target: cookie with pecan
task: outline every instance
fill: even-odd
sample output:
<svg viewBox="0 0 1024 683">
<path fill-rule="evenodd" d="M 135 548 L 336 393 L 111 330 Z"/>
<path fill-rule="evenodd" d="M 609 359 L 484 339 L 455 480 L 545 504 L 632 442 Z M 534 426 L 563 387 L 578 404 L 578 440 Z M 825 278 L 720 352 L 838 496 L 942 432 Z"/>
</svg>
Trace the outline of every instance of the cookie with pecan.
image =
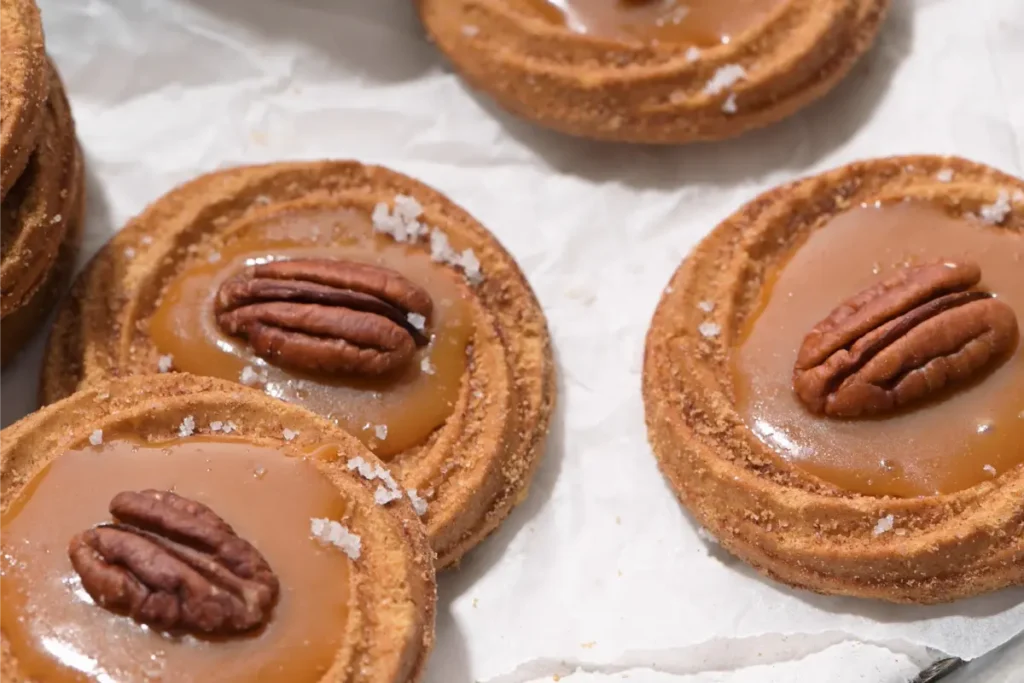
<svg viewBox="0 0 1024 683">
<path fill-rule="evenodd" d="M 428 34 L 470 85 L 488 94 L 509 111 L 547 127 L 573 135 L 604 140 L 665 144 L 729 138 L 787 117 L 832 89 L 871 45 L 890 3 L 886 0 L 699 0 L 687 2 L 642 0 L 420 0 L 416 3 Z"/>
<path fill-rule="evenodd" d="M 352 437 L 312 412 L 225 381 L 175 373 L 98 383 L 27 417 L 0 433 L 0 482 L 2 486 L 4 579 L 2 679 L 13 683 L 91 677 L 96 670 L 120 680 L 170 677 L 180 681 L 235 680 L 336 683 L 412 683 L 419 679 L 434 641 L 435 587 L 432 551 L 411 502 L 383 464 Z M 400 494 L 384 506 L 377 491 L 380 487 Z"/>
<path fill-rule="evenodd" d="M 689 512 L 729 550 L 769 576 L 794 586 L 819 592 L 915 603 L 943 602 L 1023 583 L 1024 449 L 1024 348 L 1019 335 L 1024 315 L 1024 181 L 959 158 L 919 156 L 861 162 L 774 189 L 750 202 L 712 231 L 674 275 L 661 300 L 648 333 L 643 388 L 649 439 L 664 474 Z"/>
<path fill-rule="evenodd" d="M 513 259 L 484 227 L 442 195 L 398 173 L 353 162 L 282 163 L 234 169 L 203 176 L 167 194 L 132 221 L 97 256 L 77 282 L 51 337 L 43 370 L 42 401 L 50 402 L 106 377 L 181 371 L 233 380 L 317 412 L 353 434 L 393 468 L 404 489 L 412 490 L 442 567 L 452 563 L 494 529 L 525 493 L 544 447 L 554 400 L 554 371 L 546 322 L 533 293 Z"/>
</svg>

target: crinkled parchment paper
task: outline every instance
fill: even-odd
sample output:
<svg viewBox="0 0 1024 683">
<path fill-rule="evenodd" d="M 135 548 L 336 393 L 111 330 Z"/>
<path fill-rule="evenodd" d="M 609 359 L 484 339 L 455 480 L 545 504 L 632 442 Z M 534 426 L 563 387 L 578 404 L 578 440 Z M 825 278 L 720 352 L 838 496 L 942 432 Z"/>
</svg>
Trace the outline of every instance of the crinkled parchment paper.
<svg viewBox="0 0 1024 683">
<path fill-rule="evenodd" d="M 199 173 L 235 164 L 299 158 L 352 158 L 392 166 L 439 188 L 483 221 L 517 257 L 548 312 L 560 369 L 560 400 L 548 453 L 528 499 L 493 537 L 440 582 L 438 642 L 429 673 L 429 683 L 522 682 L 572 674 L 573 683 L 623 678 L 648 681 L 904 681 L 939 651 L 972 659 L 1010 640 L 1024 625 L 1024 590 L 1011 590 L 946 606 L 916 608 L 813 595 L 772 584 L 703 540 L 661 479 L 646 440 L 639 387 L 644 334 L 662 288 L 687 251 L 720 220 L 756 194 L 775 184 L 860 158 L 901 153 L 957 153 L 1020 175 L 1024 164 L 1024 3 L 1019 0 L 898 0 L 876 48 L 826 100 L 780 125 L 722 144 L 656 149 L 587 143 L 546 132 L 508 116 L 465 88 L 423 38 L 409 0 L 41 0 L 49 46 L 67 82 L 89 168 L 88 254 L 158 195 Z M 3 420 L 8 424 L 32 407 L 39 343 L 4 377 Z"/>
</svg>

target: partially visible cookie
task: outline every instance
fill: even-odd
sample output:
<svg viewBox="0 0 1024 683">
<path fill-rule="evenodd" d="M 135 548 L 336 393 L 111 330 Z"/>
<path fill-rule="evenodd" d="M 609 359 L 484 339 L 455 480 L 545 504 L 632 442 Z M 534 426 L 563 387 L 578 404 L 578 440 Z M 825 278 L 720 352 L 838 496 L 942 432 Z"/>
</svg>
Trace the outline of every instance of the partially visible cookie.
<svg viewBox="0 0 1024 683">
<path fill-rule="evenodd" d="M 591 8 L 580 0 L 554 3 L 541 0 L 419 0 L 418 7 L 428 34 L 471 85 L 495 98 L 505 108 L 536 123 L 569 134 L 596 139 L 648 143 L 680 143 L 727 138 L 778 121 L 810 103 L 835 86 L 873 42 L 890 0 L 794 0 L 770 4 L 761 19 L 734 36 L 724 35 L 713 45 L 660 40 L 629 35 L 593 35 L 569 14 L 562 20 L 555 6 Z M 678 3 L 674 15 L 655 19 L 661 22 L 688 22 L 686 3 Z M 615 3 L 623 6 L 672 5 L 668 3 Z M 751 1 L 730 0 L 741 12 Z M 591 6 L 612 5 L 611 0 L 595 0 Z"/>
<path fill-rule="evenodd" d="M 33 0 L 0 0 L 0 50 L 3 61 L 0 71 L 0 199 L 5 197 L 24 169 L 34 148 L 43 117 L 42 113 L 48 96 L 50 69 L 45 56 L 42 28 L 39 11 Z"/>
</svg>

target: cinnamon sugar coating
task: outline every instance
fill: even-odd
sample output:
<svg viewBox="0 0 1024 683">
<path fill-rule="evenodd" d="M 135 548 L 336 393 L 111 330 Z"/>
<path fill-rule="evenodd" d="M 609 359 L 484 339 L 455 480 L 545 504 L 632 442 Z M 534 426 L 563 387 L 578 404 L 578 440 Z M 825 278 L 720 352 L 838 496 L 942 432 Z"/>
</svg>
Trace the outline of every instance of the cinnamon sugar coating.
<svg viewBox="0 0 1024 683">
<path fill-rule="evenodd" d="M 877 497 L 846 492 L 788 463 L 757 438 L 736 410 L 731 380 L 731 344 L 755 304 L 767 277 L 808 233 L 844 210 L 865 203 L 897 201 L 907 198 L 931 202 L 953 215 L 977 214 L 1024 188 L 1022 180 L 959 158 L 915 156 L 861 162 L 776 188 L 758 197 L 720 224 L 694 251 L 675 274 L 658 307 L 648 333 L 643 384 L 649 438 L 660 467 L 685 507 L 731 551 L 766 575 L 790 585 L 822 593 L 857 596 L 904 603 L 940 603 L 1024 583 L 1024 471 L 1020 467 L 958 493 L 914 498 Z M 1001 229 L 1024 234 L 1024 201 L 1002 217 Z M 721 332 L 716 335 L 700 334 L 710 320 Z M 713 301 L 713 312 L 699 304 Z"/>
<path fill-rule="evenodd" d="M 436 594 L 431 548 L 409 502 L 394 502 L 385 510 L 374 501 L 374 485 L 347 468 L 346 461 L 355 456 L 376 464 L 376 459 L 357 441 L 322 418 L 302 408 L 288 405 L 254 390 L 229 382 L 179 373 L 99 383 L 30 415 L 0 433 L 0 482 L 4 512 L 39 471 L 64 453 L 96 443 L 97 432 L 111 439 L 120 434 L 157 443 L 181 438 L 181 424 L 193 424 L 195 436 L 214 433 L 211 424 L 230 418 L 235 435 L 254 445 L 272 448 L 299 457 L 327 444 L 337 448 L 337 459 L 310 459 L 349 503 L 346 525 L 361 538 L 361 553 L 351 566 L 353 592 L 348 619 L 338 627 L 344 629 L 343 643 L 321 683 L 414 683 L 420 676 L 433 643 Z M 0 663 L 0 676 L 11 683 L 29 683 L 4 635 Z M 292 440 L 282 437 L 284 429 L 295 430 Z"/>
<path fill-rule="evenodd" d="M 43 119 L 42 115 L 50 89 L 51 70 L 45 55 L 42 26 L 39 11 L 33 0 L 1 0 L 0 5 L 0 50 L 3 56 L 3 67 L 0 71 L 0 192 L 0 199 L 4 198 L 22 173 L 35 147 Z"/>
<path fill-rule="evenodd" d="M 543 19 L 523 0 L 419 0 L 417 5 L 428 34 L 471 86 L 488 94 L 509 111 L 547 127 L 573 135 L 597 139 L 647 143 L 679 143 L 727 138 L 781 120 L 818 98 L 835 86 L 871 45 L 889 5 L 889 0 L 790 0 L 772 12 L 765 21 L 724 44 L 694 52 L 680 45 L 619 41 L 579 34 Z"/>
<path fill-rule="evenodd" d="M 56 321 L 44 362 L 40 399 L 46 404 L 105 378 L 159 372 L 160 354 L 146 331 L 146 321 L 153 312 L 166 284 L 176 273 L 218 251 L 234 225 L 298 208 L 345 207 L 371 214 L 378 203 L 392 204 L 399 195 L 414 198 L 423 208 L 422 221 L 443 231 L 461 249 L 471 249 L 480 263 L 483 278 L 471 288 L 470 306 L 475 326 L 466 370 L 451 416 L 422 444 L 397 454 L 389 463 L 404 489 L 415 489 L 428 502 L 424 521 L 440 567 L 449 566 L 491 532 L 524 497 L 545 444 L 555 393 L 554 368 L 546 322 L 528 283 L 511 257 L 482 225 L 441 194 L 412 179 L 389 170 L 350 162 L 315 162 L 245 167 L 205 175 L 166 194 L 133 220 L 101 250 L 75 284 Z"/>
</svg>

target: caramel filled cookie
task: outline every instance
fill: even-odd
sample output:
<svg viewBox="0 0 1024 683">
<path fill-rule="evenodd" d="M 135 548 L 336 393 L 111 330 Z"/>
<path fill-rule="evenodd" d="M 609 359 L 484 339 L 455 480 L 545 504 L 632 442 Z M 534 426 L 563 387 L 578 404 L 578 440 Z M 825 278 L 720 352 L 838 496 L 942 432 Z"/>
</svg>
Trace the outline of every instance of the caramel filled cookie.
<svg viewBox="0 0 1024 683">
<path fill-rule="evenodd" d="M 56 323 L 43 368 L 42 399 L 48 403 L 104 377 L 180 371 L 229 379 L 313 410 L 357 437 L 392 468 L 405 489 L 411 490 L 443 567 L 451 563 L 491 532 L 524 495 L 544 445 L 554 398 L 554 373 L 546 323 L 533 294 L 512 258 L 482 226 L 440 194 L 398 173 L 351 162 L 320 162 L 247 167 L 206 175 L 174 190 L 137 217 L 102 250 L 81 277 Z"/>
<path fill-rule="evenodd" d="M 9 682 L 166 679 L 191 683 L 211 681 L 303 683 L 414 683 L 419 677 L 434 640 L 435 590 L 432 551 L 405 493 L 381 505 L 375 489 L 399 490 L 387 470 L 361 444 L 323 418 L 229 382 L 177 373 L 100 383 L 24 418 L 0 434 L 0 480 L 2 484 L 2 678 Z M 379 476 L 373 483 L 360 474 L 367 468 Z"/>
<path fill-rule="evenodd" d="M 721 224 L 702 242 L 675 274 L 654 316 L 647 340 L 644 389 L 649 437 L 664 474 L 690 512 L 732 552 L 766 574 L 790 585 L 820 592 L 916 603 L 944 602 L 1024 583 L 1024 346 L 1020 339 L 1024 308 L 1024 181 L 958 158 L 920 156 L 861 162 L 766 192 Z"/>
<path fill-rule="evenodd" d="M 429 35 L 471 85 L 491 95 L 508 110 L 550 128 L 582 137 L 644 143 L 680 143 L 727 138 L 781 120 L 826 93 L 842 78 L 873 41 L 888 6 L 888 0 L 645 0 L 418 0 L 420 14 Z"/>
</svg>

